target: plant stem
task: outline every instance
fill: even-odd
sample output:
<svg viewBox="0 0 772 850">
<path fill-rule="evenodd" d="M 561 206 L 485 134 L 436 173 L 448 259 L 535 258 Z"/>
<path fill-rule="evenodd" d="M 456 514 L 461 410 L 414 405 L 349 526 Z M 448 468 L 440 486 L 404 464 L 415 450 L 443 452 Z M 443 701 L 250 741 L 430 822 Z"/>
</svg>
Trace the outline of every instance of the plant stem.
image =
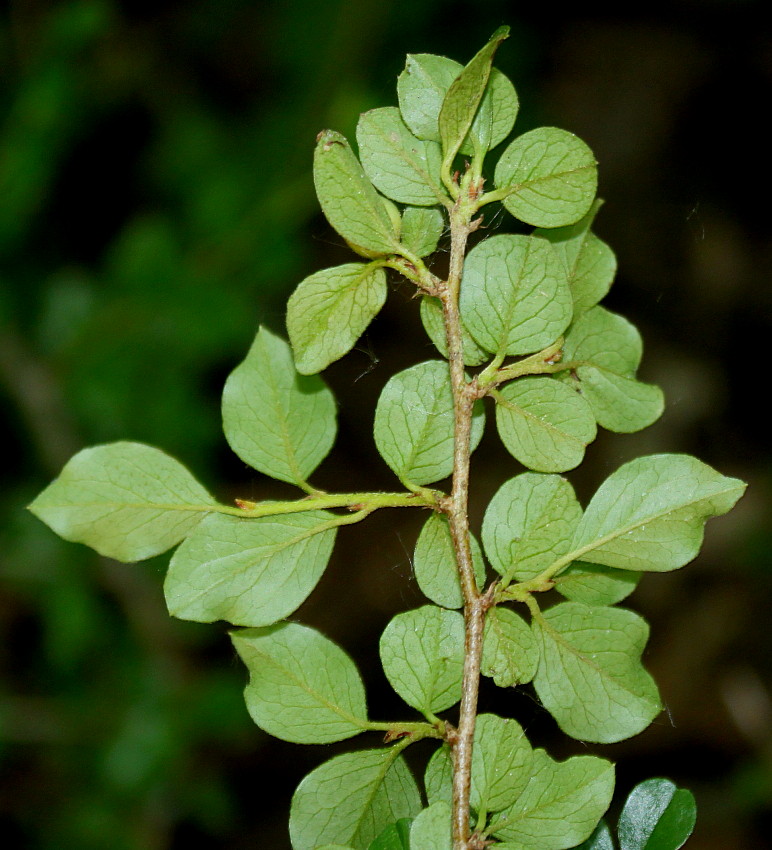
<svg viewBox="0 0 772 850">
<path fill-rule="evenodd" d="M 472 753 L 477 707 L 486 603 L 477 588 L 471 552 L 468 516 L 468 495 L 472 412 L 477 394 L 476 385 L 467 383 L 464 368 L 459 300 L 459 294 L 467 241 L 474 227 L 470 219 L 474 211 L 472 181 L 468 174 L 462 182 L 458 200 L 451 213 L 451 253 L 448 279 L 440 296 L 443 308 L 454 409 L 454 470 L 451 496 L 444 502 L 455 553 L 464 603 L 465 633 L 465 654 L 458 730 L 452 741 L 453 763 L 452 833 L 454 850 L 471 850 L 469 820 Z"/>
</svg>

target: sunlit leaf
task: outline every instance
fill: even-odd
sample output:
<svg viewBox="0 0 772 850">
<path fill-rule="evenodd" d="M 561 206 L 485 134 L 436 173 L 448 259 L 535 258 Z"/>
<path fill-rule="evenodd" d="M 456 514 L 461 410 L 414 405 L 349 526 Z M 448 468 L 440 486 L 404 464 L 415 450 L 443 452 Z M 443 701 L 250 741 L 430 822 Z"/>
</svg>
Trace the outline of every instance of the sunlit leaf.
<svg viewBox="0 0 772 850">
<path fill-rule="evenodd" d="M 371 842 L 389 825 L 401 819 L 414 817 L 422 808 L 419 790 L 398 750 L 392 749 L 368 750 L 338 755 L 314 770 L 301 782 L 292 799 L 289 827 L 293 850 L 313 850 L 326 843 L 342 843 L 356 850 L 367 850 Z"/>
<path fill-rule="evenodd" d="M 558 575 L 555 580 L 555 586 L 559 593 L 570 600 L 591 605 L 611 605 L 620 602 L 632 593 L 639 581 L 641 574 L 627 570 L 616 569 L 597 564 L 586 563 L 577 561 L 573 563 Z"/>
<path fill-rule="evenodd" d="M 319 271 L 304 279 L 290 296 L 287 307 L 287 328 L 295 357 L 295 365 L 298 371 L 305 375 L 319 372 L 349 351 L 385 303 L 387 292 L 386 272 L 374 264 L 351 263 Z"/>
<path fill-rule="evenodd" d="M 479 714 L 476 720 L 472 762 L 471 805 L 477 810 L 484 810 L 490 813 L 504 809 L 514 803 L 529 782 L 533 752 L 521 726 L 514 719 L 505 719 L 493 714 Z"/>
<path fill-rule="evenodd" d="M 261 629 L 247 629 L 232 633 L 231 638 L 250 675 L 244 694 L 247 707 L 255 723 L 268 733 L 284 740 L 300 743 L 327 743 L 344 739 L 362 732 L 367 720 L 364 685 L 353 662 L 342 649 L 314 629 L 294 623 L 283 623 Z"/>
<path fill-rule="evenodd" d="M 597 171 L 595 159 L 592 152 L 583 141 L 567 131 L 551 127 L 543 127 L 528 132 L 514 139 L 501 155 L 495 170 L 495 184 L 500 189 L 505 188 L 510 190 L 503 203 L 510 213 L 522 221 L 538 227 L 560 227 L 575 223 L 588 213 L 594 199 L 597 185 Z"/>
<path fill-rule="evenodd" d="M 428 605 L 395 616 L 386 627 L 380 639 L 380 655 L 384 671 L 392 687 L 408 704 L 425 714 L 432 714 L 447 709 L 460 699 L 464 656 L 464 626 L 462 614 Z"/>
<path fill-rule="evenodd" d="M 431 805 L 440 800 L 450 804 L 452 800 L 452 779 L 453 775 L 452 760 L 448 744 L 442 744 L 432 755 L 425 770 L 424 781 L 428 803 Z"/>
<path fill-rule="evenodd" d="M 445 227 L 445 219 L 440 209 L 433 207 L 416 207 L 408 206 L 403 211 L 400 241 L 407 249 L 418 257 L 424 257 L 434 252 Z"/>
<path fill-rule="evenodd" d="M 176 551 L 171 561 L 164 587 L 168 610 L 174 617 L 201 622 L 212 622 L 221 619 L 239 626 L 264 626 L 274 623 L 294 612 L 314 588 L 327 565 L 335 540 L 335 516 L 321 511 L 307 512 L 250 519 L 218 514 L 208 516 Z"/>
<path fill-rule="evenodd" d="M 539 698 L 565 733 L 580 740 L 609 743 L 629 738 L 645 729 L 662 708 L 656 685 L 639 660 L 649 636 L 649 627 L 641 616 L 629 610 L 565 602 L 552 607 L 533 621 L 533 628 L 541 646 L 541 659 L 534 681 Z"/>
<path fill-rule="evenodd" d="M 446 801 L 439 801 L 432 804 L 426 809 L 419 813 L 412 825 L 410 833 L 410 847 L 417 850 L 452 850 L 451 821 L 451 807 Z"/>
<path fill-rule="evenodd" d="M 499 687 L 509 687 L 530 682 L 534 677 L 539 661 L 539 650 L 532 631 L 525 621 L 516 612 L 501 606 L 497 606 L 490 610 L 486 618 L 481 668 L 482 675 L 491 677 Z"/>
<path fill-rule="evenodd" d="M 226 438 L 236 454 L 252 467 L 274 478 L 291 483 L 302 484 L 329 452 L 336 436 L 336 407 L 332 393 L 318 376 L 302 376 L 297 373 L 289 344 L 265 328 L 261 328 L 246 358 L 231 374 L 226 381 L 222 401 L 223 427 Z"/>
<path fill-rule="evenodd" d="M 215 502 L 184 466 L 160 450 L 143 444 L 128 442 L 118 442 L 82 450 L 67 463 L 59 475 L 29 506 L 30 511 L 64 539 L 89 545 L 102 555 L 126 562 L 142 560 L 160 554 L 178 543 L 194 530 Z"/>
<path fill-rule="evenodd" d="M 572 313 L 572 301 L 565 271 L 553 249 L 545 240 L 529 236 L 504 234 L 491 237 L 480 243 L 469 252 L 465 265 L 460 301 L 462 319 L 478 344 L 488 351 L 506 355 L 521 355 L 537 351 L 553 343 L 570 324 Z"/>
</svg>

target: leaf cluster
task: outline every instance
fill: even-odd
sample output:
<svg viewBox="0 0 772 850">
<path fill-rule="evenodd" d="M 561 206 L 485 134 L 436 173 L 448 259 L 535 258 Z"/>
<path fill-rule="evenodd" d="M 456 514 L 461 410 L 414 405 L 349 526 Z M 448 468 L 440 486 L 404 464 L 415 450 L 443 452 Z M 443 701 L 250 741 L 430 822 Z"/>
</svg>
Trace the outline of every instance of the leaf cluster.
<svg viewBox="0 0 772 850">
<path fill-rule="evenodd" d="M 437 485 L 459 469 L 459 445 L 474 452 L 486 425 L 486 398 L 503 446 L 526 470 L 507 478 L 486 508 L 479 540 L 467 539 L 478 597 L 487 600 L 478 671 L 502 688 L 531 683 L 563 732 L 580 741 L 612 743 L 642 732 L 662 709 L 657 686 L 641 663 L 649 628 L 641 616 L 617 605 L 633 591 L 642 573 L 676 570 L 697 556 L 706 520 L 731 510 L 745 486 L 689 456 L 661 454 L 638 458 L 613 472 L 584 507 L 562 473 L 579 465 L 599 426 L 616 432 L 635 432 L 657 419 L 664 403 L 659 389 L 636 378 L 643 347 L 633 325 L 598 304 L 613 282 L 616 264 L 611 249 L 591 231 L 598 210 L 596 161 L 586 144 L 568 132 L 547 126 L 518 135 L 500 152 L 488 192 L 483 170 L 487 155 L 511 134 L 519 108 L 514 86 L 491 66 L 503 29 L 465 66 L 429 53 L 409 56 L 397 86 L 399 105 L 366 112 L 357 126 L 358 157 L 342 134 L 327 129 L 318 136 L 313 175 L 322 211 L 361 260 L 314 273 L 301 282 L 287 304 L 288 343 L 265 327 L 226 383 L 222 400 L 224 434 L 233 451 L 255 470 L 300 488 L 297 500 L 221 505 L 179 463 L 153 447 L 123 441 L 80 451 L 29 508 L 60 535 L 125 562 L 148 558 L 177 545 L 164 585 L 169 612 L 190 621 L 231 623 L 233 644 L 250 674 L 244 697 L 252 719 L 269 734 L 294 743 L 330 743 L 368 732 L 385 733 L 385 746 L 337 755 L 307 775 L 293 796 L 289 827 L 294 850 L 450 849 L 457 728 L 441 714 L 456 706 L 464 693 L 469 633 L 461 608 L 467 605 L 450 496 Z M 614 847 L 603 817 L 614 790 L 614 765 L 592 754 L 557 761 L 530 744 L 516 719 L 477 716 L 468 792 L 469 850 L 493 843 L 505 850 Z M 382 508 L 412 506 L 429 511 L 415 547 L 416 582 L 431 604 L 396 615 L 383 631 L 378 649 L 384 676 L 412 712 L 404 721 L 372 720 L 361 676 L 347 654 L 318 631 L 288 620 L 316 586 L 330 558 L 338 529 Z M 375 445 L 403 489 L 393 493 L 326 493 L 309 480 L 336 440 L 336 402 L 318 372 L 348 352 L 384 304 L 390 272 L 414 284 L 425 329 L 440 355 L 393 375 L 378 398 L 373 427 Z M 661 780 L 632 792 L 619 825 L 621 850 L 675 850 L 691 811 L 687 797 Z M 483 207 L 500 203 L 532 232 L 494 235 L 464 252 L 465 238 L 481 224 Z M 420 790 L 401 753 L 422 738 L 437 742 Z M 423 261 L 450 231 L 452 271 L 444 281 Z M 459 428 L 460 394 L 470 402 L 466 432 Z M 545 608 L 539 595 L 554 588 L 562 600 Z M 463 387 L 453 380 L 453 363 L 460 364 Z"/>
</svg>

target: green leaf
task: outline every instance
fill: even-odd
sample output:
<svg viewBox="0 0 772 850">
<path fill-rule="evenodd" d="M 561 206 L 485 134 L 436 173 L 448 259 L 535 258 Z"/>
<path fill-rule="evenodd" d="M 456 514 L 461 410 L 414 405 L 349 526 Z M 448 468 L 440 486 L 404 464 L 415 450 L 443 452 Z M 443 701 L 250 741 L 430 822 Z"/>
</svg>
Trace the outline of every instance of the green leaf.
<svg viewBox="0 0 772 850">
<path fill-rule="evenodd" d="M 463 599 L 447 517 L 434 512 L 427 520 L 417 540 L 414 556 L 414 569 L 417 582 L 423 593 L 433 602 L 446 608 L 462 608 Z M 472 555 L 478 589 L 483 587 L 485 580 L 485 566 L 480 545 L 472 535 L 471 540 Z"/>
<path fill-rule="evenodd" d="M 590 837 L 575 850 L 615 850 L 610 830 L 605 820 L 601 820 L 597 827 Z"/>
<path fill-rule="evenodd" d="M 485 512 L 482 530 L 483 547 L 492 565 L 503 577 L 506 584 L 515 577 L 523 581 L 537 576 L 568 551 L 582 512 L 570 483 L 558 476 L 533 473 L 524 473 L 507 481 L 494 496 Z"/>
<path fill-rule="evenodd" d="M 82 450 L 67 463 L 60 474 L 29 506 L 29 510 L 65 540 L 86 543 L 102 555 L 125 562 L 138 561 L 158 555 L 180 542 L 201 522 L 210 506 L 217 504 L 183 465 L 158 449 L 134 442 L 118 442 Z"/>
<path fill-rule="evenodd" d="M 406 67 L 399 76 L 397 85 L 400 109 L 404 122 L 418 138 L 440 142 L 439 117 L 443 102 L 450 87 L 463 69 L 461 64 L 445 57 L 431 54 L 407 55 Z M 486 90 L 472 124 L 470 131 L 459 152 L 468 155 L 481 148 L 492 149 L 507 137 L 511 131 L 517 115 L 519 104 L 515 90 L 508 78 L 494 67 L 490 73 Z"/>
<path fill-rule="evenodd" d="M 408 818 L 403 818 L 395 823 L 391 824 L 383 830 L 377 838 L 369 845 L 368 850 L 410 850 L 410 828 L 413 821 Z"/>
<path fill-rule="evenodd" d="M 642 617 L 629 610 L 606 607 L 596 607 L 566 601 L 551 608 L 533 622 L 534 631 L 541 645 L 541 661 L 534 680 L 538 696 L 566 734 L 581 740 L 603 743 L 610 743 L 634 736 L 646 728 L 662 708 L 656 685 L 639 661 L 648 639 L 649 629 Z"/>
<path fill-rule="evenodd" d="M 597 199 L 586 215 L 574 224 L 559 228 L 543 229 L 534 230 L 533 235 L 547 239 L 552 245 L 565 267 L 573 299 L 575 319 L 599 302 L 608 292 L 616 274 L 617 263 L 613 252 L 609 246 L 589 231 L 602 202 Z"/>
<path fill-rule="evenodd" d="M 443 153 L 443 164 L 449 168 L 471 128 L 487 86 L 495 53 L 500 43 L 509 36 L 509 27 L 500 27 L 493 35 L 489 41 L 462 70 L 452 83 L 446 93 L 439 112 L 438 124 Z M 492 117 L 487 116 L 479 135 L 472 134 L 471 139 L 475 155 L 484 154 L 490 146 L 492 134 L 491 123 Z"/>
<path fill-rule="evenodd" d="M 446 801 L 437 801 L 419 813 L 413 822 L 410 833 L 410 846 L 416 850 L 452 850 L 451 821 L 451 807 Z"/>
<path fill-rule="evenodd" d="M 524 222 L 539 227 L 560 227 L 573 224 L 587 214 L 595 197 L 597 185 L 597 170 L 594 155 L 587 145 L 572 133 L 552 127 L 534 129 L 518 137 L 505 149 L 495 168 L 495 185 L 500 189 L 509 189 L 502 203 L 512 215 Z"/>
<path fill-rule="evenodd" d="M 496 850 L 522 850 L 527 847 L 542 850 L 565 850 L 583 841 L 591 834 L 610 803 L 614 786 L 614 766 L 607 761 L 593 756 L 577 756 L 562 762 L 555 762 L 542 750 L 535 750 L 533 756 L 530 781 L 516 802 L 497 817 L 490 827 L 491 832 L 504 841 Z"/>
<path fill-rule="evenodd" d="M 433 207 L 429 208 L 407 206 L 402 213 L 401 238 L 401 243 L 412 253 L 419 257 L 424 257 L 434 252 L 445 227 L 445 219 L 440 209 Z"/>
<path fill-rule="evenodd" d="M 460 301 L 462 319 L 478 344 L 487 350 L 502 355 L 522 355 L 541 350 L 555 341 L 570 324 L 572 313 L 572 301 L 565 272 L 555 252 L 544 240 L 529 236 L 505 234 L 492 237 L 480 243 L 469 252 L 465 265 Z"/>
<path fill-rule="evenodd" d="M 290 347 L 286 342 L 266 329 L 261 327 L 246 358 L 231 374 L 226 381 L 222 401 L 223 428 L 227 441 L 238 456 L 255 469 L 277 479 L 303 486 L 306 479 L 322 461 L 334 443 L 336 432 L 336 407 L 333 395 L 321 379 L 315 376 L 301 376 L 296 372 Z"/>
<path fill-rule="evenodd" d="M 396 107 L 385 107 L 368 111 L 361 115 L 357 127 L 357 141 L 363 169 L 376 188 L 390 198 L 401 203 L 422 206 L 430 206 L 449 203 L 449 198 L 440 178 L 441 150 L 436 142 L 420 140 L 409 131 Z"/>
<path fill-rule="evenodd" d="M 688 790 L 679 788 L 668 779 L 654 778 L 638 784 L 629 795 L 619 819 L 618 830 L 620 850 L 679 850 L 692 833 L 696 820 L 696 804 L 693 794 Z"/>
<path fill-rule="evenodd" d="M 435 802 L 442 801 L 451 804 L 452 798 L 452 782 L 453 776 L 452 759 L 449 746 L 443 743 L 432 755 L 425 770 L 424 781 L 428 803 L 432 806 Z"/>
<path fill-rule="evenodd" d="M 383 306 L 387 295 L 387 283 L 385 270 L 375 264 L 351 263 L 319 271 L 304 279 L 290 296 L 287 307 L 287 328 L 295 357 L 295 365 L 298 371 L 305 375 L 319 372 L 348 352 Z"/>
<path fill-rule="evenodd" d="M 592 410 L 584 399 L 564 384 L 549 377 L 524 377 L 507 384 L 496 393 L 496 421 L 498 432 L 505 447 L 523 465 L 540 472 L 562 472 L 576 467 L 583 459 L 586 446 L 596 438 L 596 425 Z"/>
<path fill-rule="evenodd" d="M 383 669 L 393 689 L 411 706 L 428 715 L 447 709 L 460 699 L 464 656 L 464 629 L 463 616 L 457 612 L 429 605 L 394 616 L 382 634 L 379 647 Z"/>
<path fill-rule="evenodd" d="M 493 714 L 479 714 L 476 721 L 472 765 L 471 794 L 470 799 L 472 807 L 478 811 L 492 812 L 501 810 L 513 804 L 529 782 L 533 752 L 521 726 L 514 719 L 505 719 Z"/>
<path fill-rule="evenodd" d="M 403 483 L 423 485 L 437 481 L 449 475 L 453 469 L 453 450 L 454 430 L 453 399 L 447 362 L 427 361 L 402 371 L 393 376 L 383 389 L 376 408 L 374 430 L 375 443 L 382 457 Z M 474 449 L 480 441 L 484 426 L 484 412 L 482 404 L 477 402 L 473 418 L 470 449 Z"/>
<path fill-rule="evenodd" d="M 481 673 L 492 678 L 499 687 L 509 687 L 530 682 L 534 677 L 539 661 L 539 650 L 532 631 L 523 619 L 515 612 L 499 605 L 491 609 L 486 617 L 482 658 Z"/>
<path fill-rule="evenodd" d="M 336 756 L 311 772 L 301 783 L 293 796 L 290 813 L 289 829 L 293 850 L 313 850 L 326 843 L 338 843 L 351 846 L 355 850 L 366 850 L 374 839 L 390 824 L 401 819 L 414 817 L 422 808 L 419 790 L 397 747 L 348 753 Z"/>
<path fill-rule="evenodd" d="M 398 254 L 399 246 L 398 234 L 385 201 L 375 190 L 352 151 L 345 137 L 334 131 L 326 130 L 319 134 L 314 156 L 314 179 L 317 195 L 323 211 L 332 227 L 352 245 L 376 255 Z"/>
<path fill-rule="evenodd" d="M 218 514 L 208 516 L 176 551 L 171 561 L 164 587 L 168 609 L 173 616 L 198 622 L 211 622 L 221 619 L 239 626 L 268 626 L 294 612 L 315 587 L 327 564 L 334 544 L 336 516 L 319 510 L 308 512 L 250 519 Z"/>
<path fill-rule="evenodd" d="M 660 417 L 664 406 L 662 391 L 656 386 L 636 381 L 635 374 L 642 356 L 642 345 L 639 333 L 627 320 L 600 307 L 595 307 L 583 315 L 572 325 L 565 339 L 563 362 L 576 364 L 570 375 L 563 373 L 572 386 L 588 402 L 599 424 L 611 431 L 628 433 L 643 429 Z"/>
<path fill-rule="evenodd" d="M 571 548 L 576 557 L 611 567 L 630 570 L 663 572 L 681 568 L 699 553 L 707 519 L 728 512 L 743 494 L 746 485 L 738 479 L 726 477 L 693 457 L 676 454 L 644 456 L 625 464 L 609 476 L 596 492 L 576 530 Z"/>
<path fill-rule="evenodd" d="M 434 345 L 444 357 L 448 358 L 448 353 L 441 302 L 436 297 L 424 296 L 421 301 L 420 314 L 424 328 Z M 462 321 L 461 326 L 464 363 L 468 366 L 477 366 L 491 359 L 492 355 L 478 345 Z"/>
<path fill-rule="evenodd" d="M 602 565 L 579 562 L 574 562 L 555 578 L 555 588 L 565 597 L 573 601 L 580 602 L 590 605 L 612 605 L 621 601 L 631 594 L 636 587 L 641 576 L 639 573 L 607 567 Z"/>
<path fill-rule="evenodd" d="M 363 731 L 368 721 L 364 685 L 352 660 L 342 649 L 314 629 L 294 623 L 282 623 L 262 629 L 249 629 L 231 633 L 232 642 L 251 675 L 244 692 L 245 700 L 251 717 L 260 728 L 276 737 L 297 743 L 327 743 L 348 738 Z"/>
</svg>

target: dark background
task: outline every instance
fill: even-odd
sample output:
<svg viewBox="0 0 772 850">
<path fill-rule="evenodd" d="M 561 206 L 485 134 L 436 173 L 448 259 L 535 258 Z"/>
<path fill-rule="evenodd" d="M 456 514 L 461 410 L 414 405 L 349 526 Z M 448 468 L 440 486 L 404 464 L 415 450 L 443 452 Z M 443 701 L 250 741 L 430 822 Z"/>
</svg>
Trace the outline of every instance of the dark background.
<svg viewBox="0 0 772 850">
<path fill-rule="evenodd" d="M 513 27 L 496 64 L 515 81 L 522 105 L 516 131 L 553 123 L 585 138 L 600 161 L 602 209 L 595 229 L 617 252 L 621 271 L 606 304 L 639 324 L 647 347 L 641 377 L 664 386 L 669 406 L 660 422 L 637 436 L 602 434 L 572 478 L 583 499 L 622 461 L 649 451 L 687 451 L 751 484 L 734 513 L 710 524 L 704 552 L 694 566 L 665 576 L 647 576 L 629 603 L 653 622 L 646 660 L 669 708 L 642 736 L 612 747 L 590 749 L 619 760 L 619 793 L 650 776 L 667 775 L 696 791 L 700 810 L 692 850 L 763 848 L 772 832 L 770 481 L 768 344 L 772 335 L 769 134 L 758 126 L 770 108 L 772 33 L 760 20 L 767 4 L 750 0 L 674 0 L 608 7 L 598 4 L 340 0 L 146 2 L 29 0 L 0 6 L 0 439 L 6 450 L 0 495 L 0 832 L 7 847 L 118 850 L 285 848 L 289 795 L 306 771 L 351 744 L 313 748 L 271 741 L 250 722 L 240 694 L 245 678 L 222 625 L 197 625 L 168 619 L 160 589 L 167 558 L 123 566 L 60 540 L 22 509 L 76 450 L 123 437 L 159 445 L 183 461 L 222 499 L 288 496 L 291 491 L 253 472 L 230 453 L 219 429 L 219 395 L 225 376 L 242 359 L 260 322 L 282 331 L 285 298 L 304 275 L 353 258 L 318 213 L 310 172 L 315 133 L 328 126 L 351 135 L 359 111 L 397 102 L 394 84 L 407 52 L 438 52 L 466 62 L 499 24 Z M 409 562 L 421 516 L 392 510 L 342 532 L 329 571 L 296 618 L 319 627 L 350 650 L 365 671 L 373 716 L 406 716 L 372 659 L 378 636 L 392 613 L 420 604 Z M 408 285 L 397 284 L 384 311 L 356 351 L 326 374 L 341 404 L 338 444 L 314 480 L 339 491 L 396 486 L 371 441 L 372 414 L 380 389 L 394 371 L 435 355 L 423 336 Z M 485 688 L 481 705 L 521 719 L 533 741 L 560 758 L 589 749 L 563 737 L 532 696 Z M 490 433 L 475 456 L 474 521 L 501 482 L 515 473 Z M 416 747 L 416 768 L 429 753 Z"/>
</svg>

